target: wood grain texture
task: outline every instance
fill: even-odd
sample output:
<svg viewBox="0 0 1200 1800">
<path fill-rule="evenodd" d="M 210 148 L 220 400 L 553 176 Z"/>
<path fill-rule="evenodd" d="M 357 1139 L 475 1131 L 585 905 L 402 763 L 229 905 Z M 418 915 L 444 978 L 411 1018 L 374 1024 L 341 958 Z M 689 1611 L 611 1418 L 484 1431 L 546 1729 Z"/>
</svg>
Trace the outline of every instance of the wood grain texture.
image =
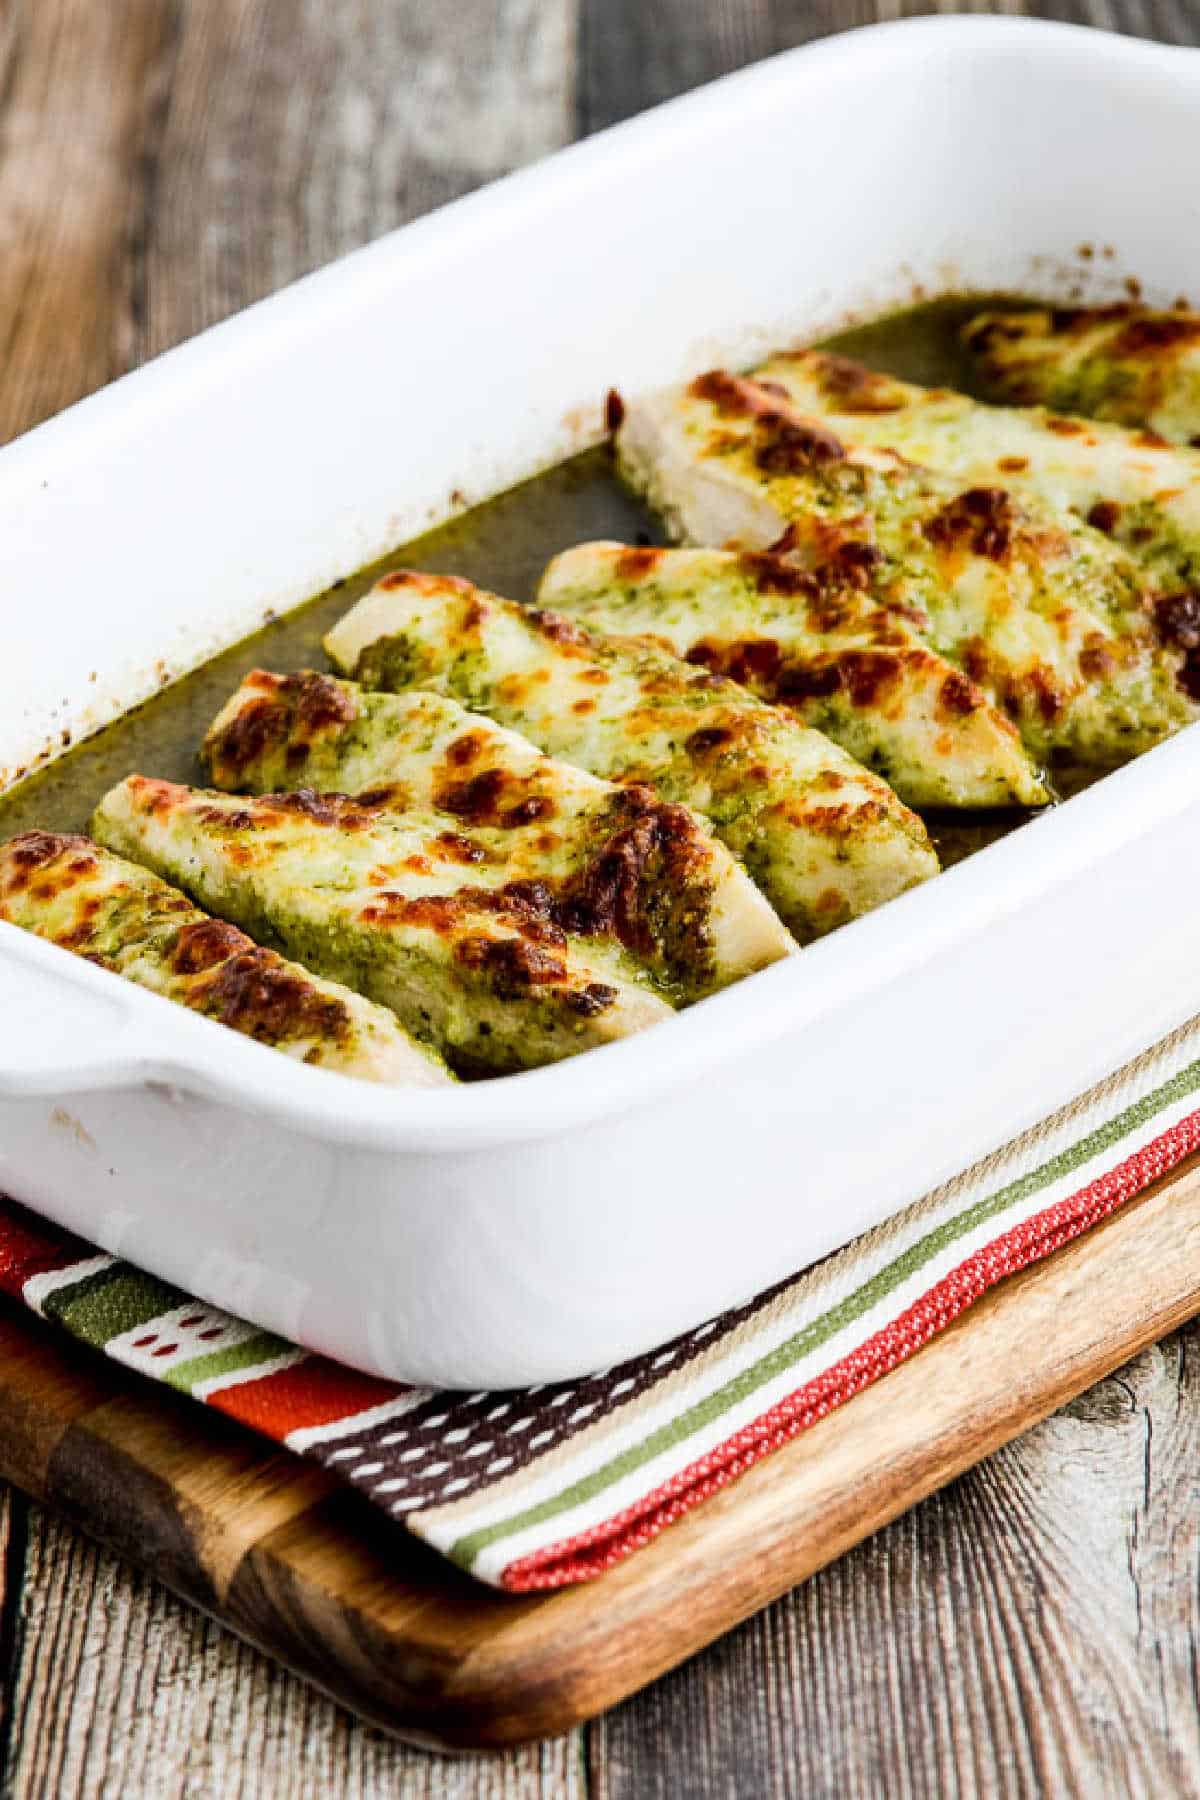
<svg viewBox="0 0 1200 1800">
<path fill-rule="evenodd" d="M 1166 1795 L 1197 1792 L 1199 1766 L 1194 1659 L 1199 1627 L 1197 1514 L 1198 1333 L 1192 1327 L 1143 1354 L 1111 1380 L 1073 1402 L 761 1616 L 736 1640 L 727 1640 L 603 1722 L 591 1743 L 596 1793 L 611 1797 L 739 1793 L 738 1772 L 754 1767 L 762 1796 L 939 1796 L 957 1793 Z"/>
<path fill-rule="evenodd" d="M 152 149 L 154 200 L 145 246 L 145 315 L 136 325 L 134 356 L 151 355 L 383 232 L 563 144 L 573 135 L 574 11 L 572 0 L 456 0 L 452 6 L 379 4 L 379 0 L 209 0 L 182 8 L 171 84 Z"/>
<path fill-rule="evenodd" d="M 172 39 L 172 9 L 167 0 L 137 0 L 128 6 L 96 6 L 88 0 L 10 0 L 0 17 L 0 309 L 5 379 L 0 389 L 0 440 L 8 438 L 121 373 L 127 365 L 129 325 L 138 310 L 142 271 L 139 250 L 150 200 L 144 170 Z"/>
<path fill-rule="evenodd" d="M 139 1574 L 18 1499 L 0 1508 L 3 1793 L 7 1795 L 544 1795 L 811 1795 L 999 1793 L 1070 1792 L 1200 1793 L 1196 1731 L 1198 1330 L 1192 1327 L 994 1457 L 591 1731 L 584 1768 L 580 1733 L 537 1750 L 447 1762 L 387 1741 Z M 852 25 L 927 11 L 1028 11 L 1182 43 L 1200 39 L 1196 0 L 1070 0 L 929 5 L 898 0 L 543 0 L 110 0 L 1 0 L 0 14 L 0 311 L 6 353 L 0 436 L 10 436 L 140 360 L 322 261 L 514 163 L 768 52 Z M 45 1429 L 35 1407 L 26 1422 L 24 1479 L 36 1471 Z"/>
<path fill-rule="evenodd" d="M 0 393 L 0 436 L 7 439 L 150 356 L 380 233 L 560 145 L 574 134 L 574 0 L 456 0 L 453 7 L 383 4 L 370 0 L 122 0 L 98 7 L 87 0 L 7 0 L 0 16 L 0 299 L 6 380 Z"/>
<path fill-rule="evenodd" d="M 36 1496 L 373 1722 L 427 1744 L 474 1749 L 560 1735 L 639 1689 L 850 1549 L 1200 1307 L 1200 1156 L 1079 1241 L 994 1290 L 914 1358 L 768 1459 L 598 1582 L 548 1595 L 509 1596 L 484 1589 L 376 1513 L 357 1494 L 188 1399 L 96 1358 L 81 1390 L 76 1345 L 14 1306 L 0 1311 L 0 1477 L 19 1473 Z M 964 1575 L 972 1603 L 946 1615 L 949 1638 L 923 1682 L 933 1697 L 940 1668 L 960 1669 L 968 1646 L 978 1655 L 982 1719 L 996 1730 L 1005 1700 L 1052 1700 L 1055 1728 L 1029 1761 L 1029 1791 L 1066 1780 L 1122 1746 L 1133 1775 L 1161 1781 L 1188 1748 L 1154 1736 L 1153 1719 L 1169 1720 L 1180 1682 L 1164 1665 L 1157 1713 L 1127 1695 L 1137 1671 L 1136 1637 L 1123 1610 L 1086 1577 L 1089 1556 L 1110 1557 L 1127 1529 L 1126 1480 L 1106 1489 L 1107 1513 L 1088 1516 L 1088 1539 L 1079 1539 L 1077 1494 L 1032 1533 L 1016 1509 Z M 63 1657 L 21 1650 L 13 1706 L 14 1742 L 34 1744 Z M 1089 1742 L 1069 1710 L 1080 1684 L 1069 1653 L 1075 1640 L 1106 1642 L 1105 1678 L 1096 1686 L 1102 1730 Z M 833 1621 L 800 1640 L 812 1644 L 843 1632 L 852 1671 L 877 1633 L 846 1598 L 839 1571 Z M 632 1794 L 667 1780 L 664 1792 L 698 1792 L 683 1754 L 632 1775 Z M 889 1790 L 901 1780 L 910 1747 L 938 1748 L 927 1719 L 908 1745 L 893 1732 L 878 1753 Z M 58 1602 L 49 1608 L 80 1670 L 93 1615 Z M 961 1544 L 930 1521 L 931 1562 L 948 1554 L 947 1582 Z M 1143 1447 L 1136 1457 L 1139 1493 L 1149 1496 Z M 634 1758 L 618 1751 L 605 1778 L 612 1781 Z M 37 1417 L 34 1453 L 25 1430 L 3 1426 Z M 73 1754 L 71 1732 L 52 1740 L 63 1757 Z M 632 1740 L 644 1749 L 660 1735 L 639 1729 Z M 988 1608 L 1019 1574 L 998 1614 Z M 1186 1445 L 1167 1467 L 1187 1468 Z M 1065 1654 L 1046 1660 L 1056 1637 Z M 764 1769 L 777 1766 L 764 1740 Z M 622 1720 L 607 1729 L 619 1746 Z"/>
<path fill-rule="evenodd" d="M 310 1686 L 169 1594 L 163 1586 L 41 1511 L 35 1509 L 5 1793 L 54 1800 L 76 1795 L 128 1800 L 253 1796 L 265 1800 L 296 1800 L 344 1794 L 372 1800 L 401 1795 L 416 1800 L 576 1800 L 586 1792 L 577 1736 L 500 1755 L 447 1759 L 409 1748 L 356 1721 Z"/>
<path fill-rule="evenodd" d="M 581 0 L 578 134 L 586 135 L 768 55 L 777 47 L 772 0 L 658 0 L 651 6 L 639 0 Z"/>
<path fill-rule="evenodd" d="M 574 134 L 574 0 L 456 0 L 453 8 L 358 0 L 124 0 L 4 0 L 0 10 L 0 298 L 6 379 L 0 392 L 0 438 L 9 438 L 152 355 L 338 254 L 567 140 Z M 0 1606 L 0 1745 L 5 1795 L 355 1795 L 572 1796 L 582 1790 L 578 1739 L 498 1757 L 443 1762 L 387 1739 L 38 1508 L 6 1496 L 0 1504 L 0 1555 L 15 1518 L 14 1560 L 20 1572 L 29 1513 L 28 1566 Z M 24 1477 L 31 1478 L 40 1452 L 37 1413 L 26 1421 Z"/>
</svg>

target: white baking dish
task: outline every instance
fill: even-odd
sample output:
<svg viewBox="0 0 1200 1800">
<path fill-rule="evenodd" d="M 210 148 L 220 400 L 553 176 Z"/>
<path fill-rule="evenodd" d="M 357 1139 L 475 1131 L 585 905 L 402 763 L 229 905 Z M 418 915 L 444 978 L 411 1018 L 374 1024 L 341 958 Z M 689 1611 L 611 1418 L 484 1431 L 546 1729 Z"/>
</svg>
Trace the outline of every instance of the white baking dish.
<svg viewBox="0 0 1200 1800">
<path fill-rule="evenodd" d="M 839 1245 L 1048 1111 L 1199 1009 L 1200 733 L 1193 731 L 919 891 L 648 1034 L 553 1068 L 453 1092 L 390 1093 L 302 1067 L 0 926 L 0 1186 L 108 1249 L 332 1355 L 391 1376 L 480 1387 L 567 1376 L 648 1347 Z M 446 513 L 454 490 L 477 500 L 588 439 L 609 383 L 633 391 L 904 298 L 915 285 L 1063 289 L 1077 243 L 1117 246 L 1091 268 L 1135 270 L 1153 299 L 1200 287 L 1200 55 L 1045 24 L 963 18 L 872 29 L 782 57 L 617 129 L 399 232 L 187 345 L 0 453 L 5 620 L 0 678 L 0 770 L 134 702 L 152 687 Z"/>
</svg>

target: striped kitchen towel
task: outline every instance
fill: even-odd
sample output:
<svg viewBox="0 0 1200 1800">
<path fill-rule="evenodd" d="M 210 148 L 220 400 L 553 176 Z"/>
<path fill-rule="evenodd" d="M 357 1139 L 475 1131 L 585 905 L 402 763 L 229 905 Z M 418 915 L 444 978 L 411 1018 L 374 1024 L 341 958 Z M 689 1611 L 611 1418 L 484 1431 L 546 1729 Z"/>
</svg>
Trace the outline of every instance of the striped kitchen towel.
<svg viewBox="0 0 1200 1800">
<path fill-rule="evenodd" d="M 334 1472 L 425 1541 L 484 1582 L 515 1591 L 555 1588 L 601 1574 L 793 1436 L 910 1356 L 994 1284 L 1079 1235 L 1200 1148 L 1200 1020 L 1195 1021 L 1042 1124 L 813 1268 L 643 1356 L 582 1379 L 505 1392 L 453 1394 L 389 1383 L 339 1366 L 201 1303 L 44 1222 L 12 1202 L 0 1201 L 0 1288 L 95 1349 L 222 1412 Z"/>
</svg>

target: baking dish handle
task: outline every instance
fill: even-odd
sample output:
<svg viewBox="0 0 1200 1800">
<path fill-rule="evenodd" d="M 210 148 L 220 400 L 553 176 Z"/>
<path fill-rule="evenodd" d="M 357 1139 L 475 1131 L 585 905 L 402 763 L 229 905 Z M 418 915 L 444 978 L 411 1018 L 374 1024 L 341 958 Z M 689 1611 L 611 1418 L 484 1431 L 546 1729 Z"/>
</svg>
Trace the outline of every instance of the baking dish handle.
<svg viewBox="0 0 1200 1800">
<path fill-rule="evenodd" d="M 96 1036 L 81 1044 L 79 1037 L 56 1044 L 42 1043 L 33 1051 L 24 1046 L 11 1047 L 0 1031 L 0 1100 L 52 1098 L 71 1093 L 95 1092 L 129 1087 L 146 1078 L 152 1064 L 158 1069 L 158 1060 L 147 1055 L 144 1039 L 135 1029 L 133 1020 L 128 1020 L 111 1036 Z"/>
<path fill-rule="evenodd" d="M 96 970 L 77 963 L 52 946 L 21 936 L 15 954 L 5 942 L 12 927 L 0 927 L 0 1099 L 31 1099 L 123 1088 L 163 1072 L 170 1059 L 157 1031 L 119 989 Z"/>
</svg>

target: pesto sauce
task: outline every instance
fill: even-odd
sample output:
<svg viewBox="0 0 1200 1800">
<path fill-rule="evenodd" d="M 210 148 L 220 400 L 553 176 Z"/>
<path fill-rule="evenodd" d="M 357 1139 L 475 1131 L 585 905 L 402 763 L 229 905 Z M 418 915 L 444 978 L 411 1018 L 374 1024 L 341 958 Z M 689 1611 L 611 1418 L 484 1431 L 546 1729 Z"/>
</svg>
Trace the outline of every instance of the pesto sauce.
<svg viewBox="0 0 1200 1800">
<path fill-rule="evenodd" d="M 280 672 L 329 667 L 320 646 L 323 635 L 387 570 L 406 566 L 463 576 L 506 597 L 531 600 L 544 566 L 559 551 L 589 538 L 664 543 L 662 524 L 617 481 L 605 447 L 583 453 L 436 528 L 259 630 L 0 795 L 0 842 L 25 830 L 81 831 L 107 789 L 134 772 L 194 785 L 205 780 L 197 755 L 204 731 L 247 673 L 257 665 Z M 957 342 L 961 325 L 975 312 L 995 303 L 998 296 L 948 297 L 895 313 L 831 337 L 825 344 L 902 379 L 971 390 L 970 367 Z M 1009 813 L 927 820 L 942 862 L 955 862 L 1013 827 L 1024 815 Z"/>
</svg>

